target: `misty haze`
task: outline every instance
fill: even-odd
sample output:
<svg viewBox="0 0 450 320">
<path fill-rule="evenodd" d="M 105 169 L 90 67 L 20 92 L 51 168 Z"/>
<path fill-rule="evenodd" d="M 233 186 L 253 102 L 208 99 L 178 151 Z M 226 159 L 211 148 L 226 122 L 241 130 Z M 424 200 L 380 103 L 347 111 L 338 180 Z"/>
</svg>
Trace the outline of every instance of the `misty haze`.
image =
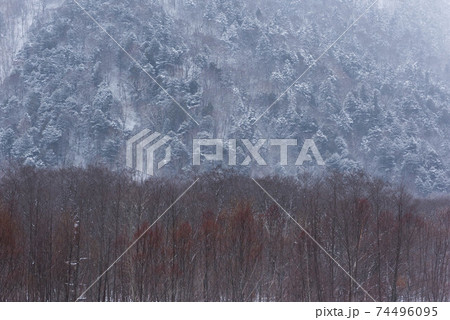
<svg viewBox="0 0 450 320">
<path fill-rule="evenodd" d="M 282 0 L 0 0 L 0 301 L 450 301 L 450 2 L 445 0 Z"/>
</svg>

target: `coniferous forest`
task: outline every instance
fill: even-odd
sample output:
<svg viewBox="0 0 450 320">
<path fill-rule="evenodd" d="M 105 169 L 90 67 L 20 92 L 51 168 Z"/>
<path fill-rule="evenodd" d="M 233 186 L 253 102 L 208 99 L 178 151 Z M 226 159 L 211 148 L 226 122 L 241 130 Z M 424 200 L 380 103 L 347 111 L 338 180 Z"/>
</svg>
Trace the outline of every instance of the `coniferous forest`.
<svg viewBox="0 0 450 320">
<path fill-rule="evenodd" d="M 0 0 L 0 301 L 421 301 L 450 301 L 450 0 Z M 198 140 L 217 143 L 197 145 Z"/>
</svg>

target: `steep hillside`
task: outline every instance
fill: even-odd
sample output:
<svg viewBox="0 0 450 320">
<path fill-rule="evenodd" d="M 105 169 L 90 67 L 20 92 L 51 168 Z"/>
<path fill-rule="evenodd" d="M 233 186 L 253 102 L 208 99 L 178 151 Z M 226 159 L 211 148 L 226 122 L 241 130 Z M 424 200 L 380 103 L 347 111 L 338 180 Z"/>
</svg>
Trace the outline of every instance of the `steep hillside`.
<svg viewBox="0 0 450 320">
<path fill-rule="evenodd" d="M 49 19 L 54 10 L 62 4 L 63 0 L 1 0 L 0 3 L 0 83 L 11 71 L 15 56 L 27 40 L 29 29 L 38 20 Z"/>
<path fill-rule="evenodd" d="M 61 166 L 103 163 L 113 168 L 125 166 L 125 140 L 143 128 L 160 131 L 173 137 L 174 160 L 167 169 L 173 172 L 193 170 L 189 164 L 190 141 L 191 136 L 246 138 L 313 138 L 328 166 L 345 171 L 361 168 L 389 179 L 403 180 L 421 193 L 450 192 L 450 87 L 449 38 L 450 5 L 443 1 L 433 1 L 433 5 L 418 0 L 379 1 L 256 123 L 252 124 L 365 10 L 371 2 L 360 0 L 322 1 L 288 1 L 262 0 L 241 2 L 233 0 L 149 1 L 81 0 L 80 4 L 200 123 L 198 127 L 72 0 L 67 0 L 49 14 L 35 20 L 23 39 L 27 39 L 19 53 L 2 51 L 2 61 L 15 59 L 14 67 L 2 84 L 0 107 L 0 143 L 2 158 L 40 166 Z M 271 166 L 273 172 L 295 173 L 299 168 Z M 14 40 L 7 34 L 6 46 Z"/>
</svg>

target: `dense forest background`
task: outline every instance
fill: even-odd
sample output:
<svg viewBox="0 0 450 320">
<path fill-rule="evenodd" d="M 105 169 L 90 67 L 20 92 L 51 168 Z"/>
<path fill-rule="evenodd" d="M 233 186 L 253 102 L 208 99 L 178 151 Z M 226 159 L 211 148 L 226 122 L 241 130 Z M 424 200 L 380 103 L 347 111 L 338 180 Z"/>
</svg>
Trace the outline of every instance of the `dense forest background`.
<svg viewBox="0 0 450 320">
<path fill-rule="evenodd" d="M 85 301 L 372 301 L 250 178 L 229 171 L 208 173 L 200 176 L 198 181 L 148 232 L 144 232 L 192 182 L 157 178 L 138 182 L 127 172 L 114 172 L 100 168 L 51 170 L 20 167 L 7 171 L 0 183 L 0 301 L 75 301 L 136 239 L 141 238 L 80 300 Z M 271 177 L 257 180 L 298 223 L 302 225 L 370 295 L 379 301 L 449 301 L 450 258 L 449 253 L 450 215 L 449 198 L 416 199 L 401 186 L 394 186 L 361 173 L 343 174 L 335 172 L 318 175 L 305 174 L 294 178 Z"/>
<path fill-rule="evenodd" d="M 173 160 L 165 169 L 163 175 L 191 175 L 195 170 L 189 161 L 191 137 L 246 138 L 279 138 L 314 139 L 329 168 L 345 172 L 361 169 L 390 181 L 403 181 L 416 194 L 448 193 L 450 189 L 450 112 L 449 107 L 450 5 L 448 1 L 380 0 L 358 22 L 255 126 L 251 123 L 371 4 L 368 0 L 308 1 L 164 0 L 79 0 L 80 4 L 200 123 L 199 127 L 71 0 L 1 0 L 0 15 L 0 151 L 3 162 L 10 160 L 43 168 L 99 164 L 114 169 L 124 168 L 125 141 L 144 127 L 172 136 Z M 297 175 L 297 167 L 270 166 L 273 174 Z"/>
<path fill-rule="evenodd" d="M 314 61 L 366 10 L 373 0 L 76 0 L 115 39 L 116 43 L 72 0 L 0 0 L 0 301 L 132 301 L 372 301 L 368 294 L 378 301 L 449 301 L 450 288 L 450 86 L 450 2 L 446 0 L 379 0 L 315 65 Z M 206 163 L 192 167 L 192 138 L 265 139 L 313 139 L 326 163 L 324 169 L 311 163 L 301 166 L 285 166 L 264 147 L 260 150 L 270 165 L 229 168 L 225 163 Z M 146 181 L 125 168 L 125 142 L 144 128 L 171 137 L 172 161 Z M 190 118 L 150 77 L 155 79 L 195 120 Z M 198 181 L 173 207 L 169 207 L 197 177 Z M 252 177 L 290 214 L 291 218 L 256 184 Z M 321 249 L 318 243 L 348 272 L 349 276 Z M 242 146 L 237 149 L 239 164 L 246 154 Z M 298 153 L 291 152 L 287 163 L 294 163 Z M 289 88 L 296 78 L 311 67 L 304 77 Z M 277 101 L 259 121 L 254 122 L 273 102 Z M 116 264 L 100 277 L 120 257 Z M 135 241 L 130 250 L 121 255 Z"/>
</svg>

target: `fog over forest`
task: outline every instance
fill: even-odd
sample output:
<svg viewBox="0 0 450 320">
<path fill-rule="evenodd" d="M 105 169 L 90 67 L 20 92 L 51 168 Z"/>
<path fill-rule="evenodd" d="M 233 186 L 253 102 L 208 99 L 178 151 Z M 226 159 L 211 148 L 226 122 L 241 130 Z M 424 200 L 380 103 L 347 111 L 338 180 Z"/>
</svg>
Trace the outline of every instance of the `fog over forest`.
<svg viewBox="0 0 450 320">
<path fill-rule="evenodd" d="M 450 0 L 0 0 L 0 301 L 449 301 L 450 285 Z"/>
<path fill-rule="evenodd" d="M 74 1 L 2 0 L 0 8 L 0 94 L 0 147 L 2 160 L 40 167 L 60 167 L 100 164 L 116 170 L 125 167 L 125 141 L 144 128 L 172 136 L 172 161 L 160 175 L 188 175 L 199 170 L 207 171 L 218 164 L 193 168 L 190 159 L 192 137 L 207 138 L 278 138 L 313 139 L 326 162 L 326 168 L 349 172 L 359 168 L 390 181 L 405 181 L 414 193 L 425 195 L 449 192 L 450 180 L 450 112 L 449 108 L 450 52 L 450 4 L 446 1 L 379 1 L 298 81 L 275 104 L 256 124 L 252 123 L 352 24 L 371 3 L 363 0 L 321 1 L 280 1 L 266 0 L 244 1 L 221 0 L 161 1 L 79 1 L 85 10 L 197 121 L 198 125 L 92 21 Z M 304 168 L 278 166 L 275 160 L 265 174 L 295 175 Z M 257 174 L 260 168 L 245 168 L 246 172 Z"/>
</svg>

